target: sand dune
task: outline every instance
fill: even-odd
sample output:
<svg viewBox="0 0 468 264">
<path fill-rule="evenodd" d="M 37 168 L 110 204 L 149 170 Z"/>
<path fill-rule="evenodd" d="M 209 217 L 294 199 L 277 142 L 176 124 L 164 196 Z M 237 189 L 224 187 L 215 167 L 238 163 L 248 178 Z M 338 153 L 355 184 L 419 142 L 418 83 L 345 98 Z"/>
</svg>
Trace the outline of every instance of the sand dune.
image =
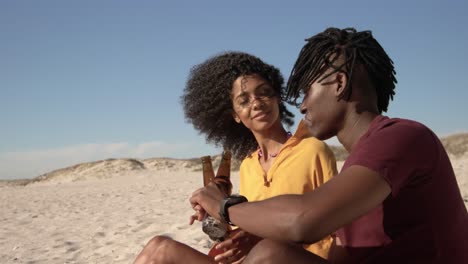
<svg viewBox="0 0 468 264">
<path fill-rule="evenodd" d="M 201 164 L 198 158 L 185 160 L 162 158 L 142 159 L 112 159 L 80 164 L 51 172 L 33 179 L 13 182 L 9 181 L 0 182 L 0 263 L 131 263 L 148 239 L 157 234 L 164 234 L 186 243 L 201 251 L 206 252 L 212 244 L 201 230 L 201 224 L 187 225 L 191 210 L 188 200 L 191 193 L 202 184 Z M 458 137 L 455 145 L 450 139 L 446 142 L 462 193 L 468 208 L 468 153 L 464 147 L 468 146 L 468 140 Z M 237 192 L 239 178 L 237 169 L 232 171 L 232 178 L 235 192 Z M 220 161 L 217 155 L 213 163 L 216 169 Z M 239 163 L 234 163 L 232 167 L 237 168 Z"/>
</svg>

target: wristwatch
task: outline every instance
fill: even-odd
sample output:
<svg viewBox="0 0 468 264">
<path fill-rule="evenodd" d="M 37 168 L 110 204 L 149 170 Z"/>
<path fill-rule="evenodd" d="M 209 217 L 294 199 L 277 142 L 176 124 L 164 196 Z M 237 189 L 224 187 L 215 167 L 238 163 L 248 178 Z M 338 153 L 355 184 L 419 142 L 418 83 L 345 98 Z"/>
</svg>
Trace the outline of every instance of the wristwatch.
<svg viewBox="0 0 468 264">
<path fill-rule="evenodd" d="M 231 206 L 245 202 L 248 202 L 247 198 L 243 196 L 239 195 L 232 195 L 225 198 L 221 201 L 219 214 L 222 220 L 227 223 L 233 226 L 235 225 L 230 221 L 230 219 L 228 210 Z"/>
</svg>

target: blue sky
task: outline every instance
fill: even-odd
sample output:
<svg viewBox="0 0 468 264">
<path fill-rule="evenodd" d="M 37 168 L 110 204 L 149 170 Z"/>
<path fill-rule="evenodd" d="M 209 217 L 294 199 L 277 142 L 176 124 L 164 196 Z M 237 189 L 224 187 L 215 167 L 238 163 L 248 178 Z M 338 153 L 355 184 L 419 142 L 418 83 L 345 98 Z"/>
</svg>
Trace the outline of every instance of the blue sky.
<svg viewBox="0 0 468 264">
<path fill-rule="evenodd" d="M 179 99 L 192 66 L 221 51 L 234 50 L 249 52 L 280 68 L 287 79 L 305 39 L 329 27 L 354 27 L 359 30 L 371 30 L 395 63 L 398 82 L 395 99 L 389 106 L 389 116 L 415 119 L 424 123 L 441 136 L 468 131 L 467 107 L 468 89 L 465 79 L 468 71 L 468 22 L 466 1 L 268 1 L 63 1 L 11 1 L 1 0 L 0 5 L 0 179 L 31 178 L 52 170 L 82 162 L 121 157 L 141 158 L 158 157 L 188 158 L 220 153 L 220 149 L 211 146 L 185 121 Z M 298 122 L 302 116 L 293 109 Z M 332 139 L 329 144 L 338 144 Z"/>
</svg>

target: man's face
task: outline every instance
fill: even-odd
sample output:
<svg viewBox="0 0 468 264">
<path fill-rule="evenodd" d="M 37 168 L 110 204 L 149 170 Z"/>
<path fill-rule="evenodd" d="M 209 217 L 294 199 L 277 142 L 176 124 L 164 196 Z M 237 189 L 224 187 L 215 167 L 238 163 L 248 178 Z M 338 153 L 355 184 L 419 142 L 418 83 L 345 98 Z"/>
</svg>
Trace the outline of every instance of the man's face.
<svg viewBox="0 0 468 264">
<path fill-rule="evenodd" d="M 340 119 L 341 108 L 336 95 L 338 82 L 336 73 L 326 78 L 319 83 L 316 81 L 310 85 L 308 90 L 305 93 L 303 101 L 300 107 L 301 114 L 304 114 L 304 121 L 310 132 L 313 136 L 321 140 L 325 140 L 335 136 L 341 123 Z M 319 81 L 322 78 L 318 78 Z"/>
</svg>

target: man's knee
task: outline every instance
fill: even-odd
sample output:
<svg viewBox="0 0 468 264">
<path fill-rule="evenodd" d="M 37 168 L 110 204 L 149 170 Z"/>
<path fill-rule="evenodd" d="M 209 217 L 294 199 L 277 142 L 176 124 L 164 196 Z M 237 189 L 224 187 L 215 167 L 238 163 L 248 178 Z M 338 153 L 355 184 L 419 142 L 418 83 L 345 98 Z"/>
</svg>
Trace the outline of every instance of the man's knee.
<svg viewBox="0 0 468 264">
<path fill-rule="evenodd" d="M 276 263 L 275 260 L 279 260 L 284 253 L 285 252 L 286 244 L 270 240 L 263 239 L 254 246 L 243 263 Z"/>
<path fill-rule="evenodd" d="M 302 245 L 289 243 L 280 242 L 264 239 L 257 244 L 250 252 L 243 263 L 243 264 L 258 263 L 268 263 L 272 264 L 281 263 L 305 263 L 309 264 L 314 263 L 320 263 L 324 264 L 329 262 L 328 261 L 304 249 Z"/>
</svg>

